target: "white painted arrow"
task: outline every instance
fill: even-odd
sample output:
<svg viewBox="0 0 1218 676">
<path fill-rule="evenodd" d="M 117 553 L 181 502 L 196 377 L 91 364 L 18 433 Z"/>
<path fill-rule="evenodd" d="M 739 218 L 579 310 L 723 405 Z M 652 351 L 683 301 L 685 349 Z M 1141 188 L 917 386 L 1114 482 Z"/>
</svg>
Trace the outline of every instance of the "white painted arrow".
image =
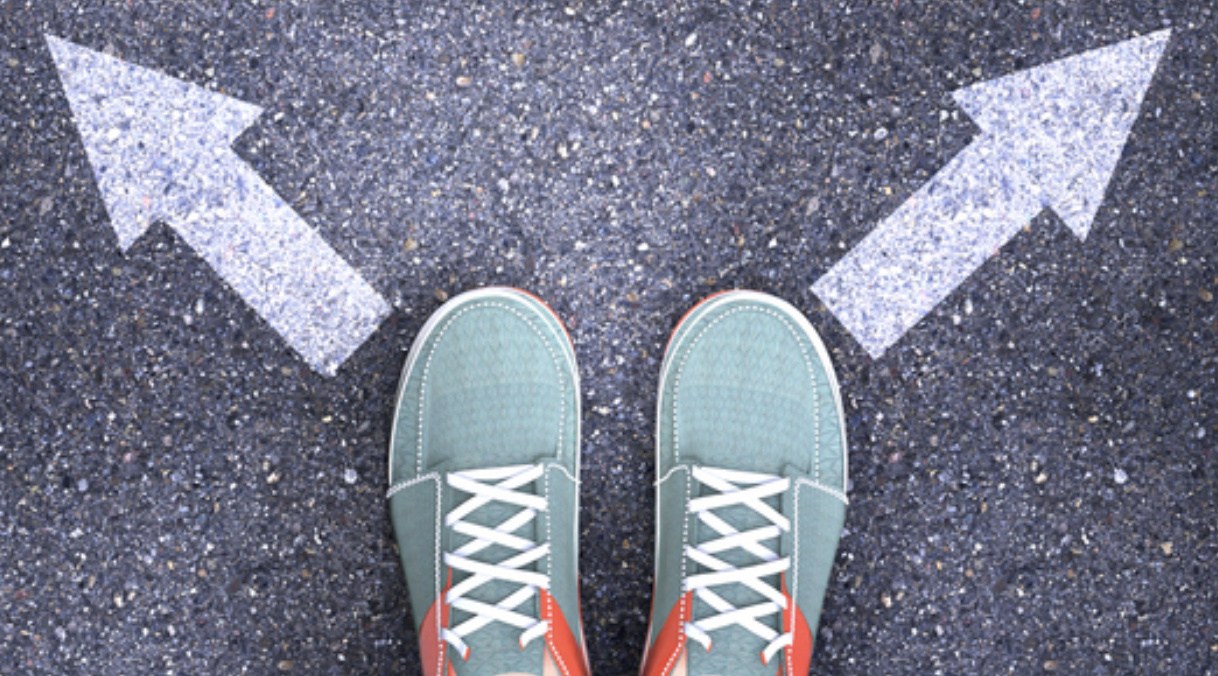
<svg viewBox="0 0 1218 676">
<path fill-rule="evenodd" d="M 48 35 L 47 40 L 66 92 L 91 165 L 122 249 L 126 251 L 154 222 L 164 220 L 316 370 L 329 376 L 377 327 L 390 310 L 388 303 L 231 149 L 232 143 L 263 111 L 258 107 L 72 44 Z"/>
<path fill-rule="evenodd" d="M 1166 30 L 955 91 L 955 100 L 979 125 L 983 133 L 813 285 L 813 290 L 873 357 L 878 357 L 1045 208 L 1051 208 L 1081 240 L 1086 237 L 1171 32 Z"/>
</svg>

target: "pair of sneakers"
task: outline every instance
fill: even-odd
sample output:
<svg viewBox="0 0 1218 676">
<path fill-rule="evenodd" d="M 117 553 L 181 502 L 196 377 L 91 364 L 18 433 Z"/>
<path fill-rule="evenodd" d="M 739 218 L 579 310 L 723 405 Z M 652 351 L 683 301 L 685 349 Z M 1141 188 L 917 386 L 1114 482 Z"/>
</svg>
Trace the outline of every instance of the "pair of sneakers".
<svg viewBox="0 0 1218 676">
<path fill-rule="evenodd" d="M 561 321 L 540 299 L 517 289 L 488 288 L 459 295 L 428 320 L 408 355 L 397 397 L 389 456 L 390 508 L 417 628 L 424 676 L 590 676 L 579 608 L 578 545 L 580 410 L 579 378 L 573 347 Z M 641 676 L 804 676 L 845 512 L 846 448 L 840 396 L 826 350 L 808 321 L 791 305 L 762 293 L 734 291 L 712 296 L 691 309 L 672 333 L 662 366 L 657 410 L 656 561 L 651 620 Z"/>
</svg>

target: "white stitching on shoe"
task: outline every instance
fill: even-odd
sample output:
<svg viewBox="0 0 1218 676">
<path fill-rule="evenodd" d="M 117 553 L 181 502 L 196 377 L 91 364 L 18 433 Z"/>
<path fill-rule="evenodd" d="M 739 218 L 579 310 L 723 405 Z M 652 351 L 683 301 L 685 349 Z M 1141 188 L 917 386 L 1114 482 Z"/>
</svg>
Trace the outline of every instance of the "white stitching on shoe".
<svg viewBox="0 0 1218 676">
<path fill-rule="evenodd" d="M 549 592 L 546 596 L 546 608 L 545 615 L 547 622 L 547 646 L 554 658 L 561 672 L 566 676 L 570 676 L 570 672 L 562 658 L 560 652 L 551 647 L 555 645 L 554 632 L 555 619 L 553 615 L 553 594 Z M 553 542 L 552 535 L 553 512 L 548 510 L 545 514 L 547 537 L 547 542 Z M 547 558 L 547 577 L 553 581 L 553 564 L 555 556 L 552 552 Z M 547 503 L 550 504 L 550 474 L 548 470 L 545 474 L 544 487 Z M 565 468 L 559 465 L 550 465 L 547 469 L 558 469 L 566 473 Z"/>
<path fill-rule="evenodd" d="M 845 494 L 820 484 L 803 479 L 798 479 L 795 483 L 794 495 L 793 536 L 793 549 L 792 553 L 793 563 L 793 574 L 791 599 L 794 604 L 798 598 L 799 574 L 800 563 L 799 536 L 801 529 L 799 524 L 800 514 L 800 489 L 805 486 L 822 491 L 848 505 L 849 501 Z"/>
<path fill-rule="evenodd" d="M 570 472 L 564 465 L 552 465 L 550 469 L 556 469 L 562 472 L 568 479 L 572 481 L 575 486 L 578 487 L 581 485 L 581 481 L 573 475 Z"/>
<path fill-rule="evenodd" d="M 686 641 L 685 634 L 685 613 L 686 609 L 685 596 L 686 565 L 687 557 L 685 552 L 688 541 L 688 530 L 690 515 L 689 505 L 691 500 L 692 479 L 688 479 L 686 486 L 686 497 L 683 514 L 682 558 L 680 584 L 681 593 L 678 599 L 679 624 L 680 630 L 676 647 L 670 656 L 660 676 L 667 676 L 683 649 Z"/>
<path fill-rule="evenodd" d="M 805 483 L 797 479 L 794 489 L 793 539 L 791 556 L 792 560 L 792 577 L 791 592 L 792 618 L 797 607 L 798 591 L 800 573 L 799 536 L 801 531 L 800 520 L 800 490 Z"/>
<path fill-rule="evenodd" d="M 848 506 L 850 504 L 847 496 L 842 492 L 819 483 L 802 478 L 796 480 L 797 485 L 806 485 L 812 488 L 819 490 L 828 494 L 844 504 Z"/>
<path fill-rule="evenodd" d="M 665 476 L 653 484 L 658 487 L 664 484 L 675 472 L 680 471 L 684 471 L 688 472 L 689 470 L 687 466 L 676 466 L 671 468 L 668 473 L 664 475 Z"/>
<path fill-rule="evenodd" d="M 547 633 L 548 642 L 550 646 L 555 645 L 553 633 L 555 621 L 553 617 L 552 603 L 553 595 L 547 594 L 547 615 L 549 622 Z M 572 482 L 577 492 L 580 486 L 580 481 L 570 474 L 565 466 L 551 464 L 548 469 L 561 471 Z M 553 648 L 551 652 L 562 672 L 568 676 L 571 672 L 564 662 L 561 653 Z M 547 531 L 547 539 L 552 542 L 552 529 L 553 515 L 549 511 L 546 515 Z M 547 558 L 547 564 L 549 568 L 549 578 L 553 580 L 553 565 L 554 555 Z M 548 502 L 550 489 L 549 480 L 549 472 L 546 473 L 545 487 Z"/>
<path fill-rule="evenodd" d="M 784 665 L 787 672 L 787 676 L 794 676 L 793 668 L 794 642 L 784 648 Z M 795 597 L 791 596 L 789 600 L 790 608 L 788 614 L 791 620 L 787 630 L 790 635 L 794 635 L 797 605 L 795 601 Z"/>
<path fill-rule="evenodd" d="M 558 424 L 557 460 L 561 462 L 563 455 L 563 435 L 565 423 L 566 403 L 566 386 L 560 361 L 556 357 L 551 344 L 534 324 L 532 320 L 514 308 L 499 302 L 491 301 L 477 301 L 460 310 L 445 320 L 444 325 L 439 329 L 431 343 L 423 369 L 418 404 L 418 421 L 416 433 L 416 475 L 422 473 L 423 448 L 423 423 L 424 411 L 423 400 L 426 395 L 431 361 L 435 353 L 434 347 L 458 318 L 471 310 L 482 307 L 496 307 L 509 311 L 527 324 L 539 338 L 545 346 L 559 376 L 560 398 L 560 413 Z"/>
<path fill-rule="evenodd" d="M 441 482 L 438 473 L 432 473 L 427 475 L 435 479 L 436 494 L 434 559 L 435 601 L 437 608 L 435 615 L 436 627 L 436 637 L 441 651 L 441 659 L 438 660 L 436 676 L 443 676 L 443 667 L 447 659 L 448 647 L 441 638 L 443 631 L 443 606 L 438 604 L 443 604 L 441 578 L 441 530 L 442 496 Z"/>
<path fill-rule="evenodd" d="M 818 415 L 814 416 L 814 481 L 800 479 L 796 481 L 794 522 L 798 525 L 799 493 L 801 486 L 806 485 L 825 492 L 845 504 L 850 504 L 844 492 L 846 487 L 845 465 L 843 465 L 842 490 L 837 490 L 820 484 L 821 474 L 820 462 L 822 453 L 821 442 L 819 380 L 810 362 L 807 349 L 799 338 L 803 334 L 821 356 L 825 356 L 814 335 L 808 335 L 795 329 L 783 315 L 764 308 L 751 306 L 733 309 L 717 318 L 710 324 L 702 329 L 685 350 L 675 376 L 672 393 L 671 431 L 673 438 L 674 465 L 680 465 L 680 442 L 677 422 L 680 383 L 687 360 L 693 349 L 707 331 L 720 321 L 737 312 L 751 309 L 776 317 L 784 324 L 800 346 L 801 353 L 813 383 L 813 406 Z M 792 558 L 796 558 L 792 588 L 792 603 L 798 594 L 798 538 L 799 528 L 796 524 L 793 544 L 795 550 Z M 674 474 L 679 467 L 675 466 L 655 484 L 658 488 Z M 842 442 L 847 442 L 844 426 L 839 431 Z M 830 385 L 834 379 L 830 370 L 827 376 Z M 789 673 L 793 668 L 788 658 L 786 667 Z M 682 586 L 684 586 L 684 572 L 685 562 L 683 558 Z M 791 612 L 792 628 L 794 625 L 794 612 Z M 792 647 L 788 647 L 786 653 L 791 656 Z M 671 659 L 665 670 L 672 666 Z M 661 404 L 664 397 L 660 393 Z"/>
<path fill-rule="evenodd" d="M 433 472 L 397 484 L 388 491 L 387 499 L 404 490 L 425 481 L 434 481 L 436 489 L 435 514 L 435 533 L 433 575 L 435 582 L 435 598 L 437 603 L 442 602 L 440 554 L 441 548 L 441 520 L 442 504 L 441 483 L 439 473 Z M 442 676 L 443 670 L 443 665 L 447 655 L 447 646 L 438 638 L 441 634 L 442 628 L 442 612 L 437 612 L 435 616 L 437 640 L 443 652 L 437 668 L 436 676 Z"/>
<path fill-rule="evenodd" d="M 558 375 L 560 412 L 558 427 L 556 456 L 560 462 L 563 456 L 566 409 L 566 384 L 562 363 L 556 356 L 551 344 L 530 318 L 513 308 L 498 302 L 477 302 L 469 305 L 446 319 L 443 326 L 432 341 L 424 366 L 420 387 L 416 451 L 416 478 L 395 484 L 388 490 L 387 499 L 403 490 L 426 480 L 436 480 L 436 514 L 433 574 L 435 585 L 435 599 L 441 600 L 442 589 L 440 557 L 441 539 L 442 488 L 439 475 L 433 472 L 422 476 L 423 415 L 424 411 L 423 402 L 427 389 L 427 382 L 431 360 L 435 353 L 434 346 L 457 318 L 469 311 L 479 307 L 495 306 L 507 310 L 525 322 L 545 346 Z M 438 664 L 436 676 L 442 676 L 443 666 L 447 660 L 447 646 L 441 641 L 442 654 Z M 578 490 L 580 483 L 563 465 L 557 465 L 574 483 Z M 442 613 L 436 613 L 436 624 L 437 636 L 442 633 Z M 572 376 L 578 383 L 578 375 L 576 371 Z M 548 472 L 546 478 L 548 496 Z M 549 534 L 549 519 L 546 526 Z M 576 430 L 579 422 L 577 418 Z"/>
<path fill-rule="evenodd" d="M 656 510 L 657 514 L 656 525 L 656 540 L 657 544 L 661 540 L 663 525 L 660 518 L 660 511 L 662 507 L 661 497 L 659 493 L 660 486 L 670 478 L 678 471 L 684 471 L 688 477 L 689 470 L 689 466 L 679 466 L 671 469 L 660 481 L 656 482 Z M 647 664 L 653 647 L 651 635 L 657 618 L 654 617 L 655 609 L 653 608 L 652 617 L 649 617 L 647 636 L 643 658 L 643 664 Z M 682 543 L 682 552 L 684 549 L 684 543 Z M 653 593 L 656 585 L 653 584 Z M 662 621 L 668 618 L 661 618 Z"/>
<path fill-rule="evenodd" d="M 760 312 L 779 319 L 799 344 L 802 358 L 813 383 L 813 408 L 818 414 L 820 409 L 818 381 L 806 348 L 800 338 L 802 334 L 793 327 L 786 317 L 770 309 L 753 306 L 745 306 L 732 309 L 716 318 L 709 324 L 702 328 L 685 350 L 677 370 L 673 388 L 672 403 L 673 408 L 672 419 L 672 426 L 674 457 L 674 465 L 680 464 L 680 449 L 679 428 L 677 424 L 679 405 L 679 390 L 685 366 L 696 345 L 705 334 L 718 323 L 739 312 L 750 311 Z M 814 428 L 813 435 L 815 445 L 814 450 L 814 474 L 819 481 L 820 475 L 820 434 L 819 415 L 813 415 Z"/>
<path fill-rule="evenodd" d="M 403 490 L 419 483 L 425 480 L 432 479 L 438 479 L 438 474 L 434 472 L 419 476 L 412 479 L 400 482 L 391 487 L 387 493 L 386 499 L 392 498 L 397 493 Z"/>
</svg>

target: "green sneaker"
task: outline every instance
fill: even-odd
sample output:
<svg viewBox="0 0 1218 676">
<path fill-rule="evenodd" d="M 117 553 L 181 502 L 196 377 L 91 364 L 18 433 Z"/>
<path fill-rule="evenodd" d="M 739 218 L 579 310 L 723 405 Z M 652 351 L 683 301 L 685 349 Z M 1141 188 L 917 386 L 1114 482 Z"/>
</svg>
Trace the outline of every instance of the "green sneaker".
<svg viewBox="0 0 1218 676">
<path fill-rule="evenodd" d="M 388 499 L 418 632 L 424 676 L 493 676 L 516 673 L 537 676 L 588 676 L 589 671 L 579 611 L 578 586 L 578 505 L 580 394 L 574 351 L 561 321 L 539 299 L 516 289 L 490 288 L 465 293 L 449 301 L 430 318 L 412 346 L 401 378 L 390 445 Z"/>
<path fill-rule="evenodd" d="M 847 460 L 842 408 L 837 383 L 824 346 L 808 321 L 790 304 L 762 293 L 735 291 L 712 296 L 691 310 L 674 331 L 662 365 L 657 417 L 657 505 L 656 566 L 651 623 L 642 676 L 805 676 L 810 663 L 814 635 L 845 515 Z"/>
</svg>

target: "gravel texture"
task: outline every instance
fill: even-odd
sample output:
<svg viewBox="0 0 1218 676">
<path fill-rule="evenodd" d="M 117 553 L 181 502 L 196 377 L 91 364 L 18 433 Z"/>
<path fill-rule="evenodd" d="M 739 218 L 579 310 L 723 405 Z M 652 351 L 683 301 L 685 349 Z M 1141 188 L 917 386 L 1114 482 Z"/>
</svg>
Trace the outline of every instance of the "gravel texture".
<svg viewBox="0 0 1218 676">
<path fill-rule="evenodd" d="M 828 343 L 842 383 L 851 445 L 851 503 L 812 666 L 818 674 L 1218 674 L 1218 301 L 1218 29 L 1210 0 L 641 2 L 356 2 L 0 0 L 0 674 L 414 674 L 420 669 L 384 497 L 390 408 L 405 352 L 427 316 L 447 297 L 488 283 L 521 286 L 547 299 L 569 325 L 584 384 L 583 608 L 595 674 L 621 676 L 637 671 L 651 597 L 654 390 L 667 334 L 690 305 L 715 290 L 747 287 L 780 295 L 803 310 Z M 1168 27 L 1174 31 L 1088 238 L 1080 242 L 1052 212 L 1043 212 L 880 358 L 873 360 L 812 293 L 812 284 L 979 134 L 949 94 L 956 89 Z M 332 379 L 316 373 L 164 222 L 121 252 L 44 36 L 50 34 L 264 108 L 234 150 L 395 308 Z"/>
</svg>

